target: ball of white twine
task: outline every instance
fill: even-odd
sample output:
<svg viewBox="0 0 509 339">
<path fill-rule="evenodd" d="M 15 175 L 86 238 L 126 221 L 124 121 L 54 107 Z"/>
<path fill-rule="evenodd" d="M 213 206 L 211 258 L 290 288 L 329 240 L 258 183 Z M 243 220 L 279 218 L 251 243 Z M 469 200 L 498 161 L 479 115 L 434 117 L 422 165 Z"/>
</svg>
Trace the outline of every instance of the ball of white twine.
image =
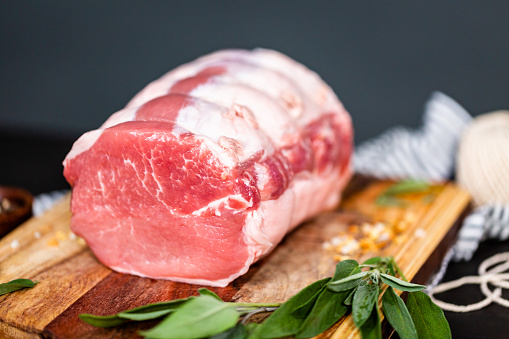
<svg viewBox="0 0 509 339">
<path fill-rule="evenodd" d="M 435 304 L 444 310 L 455 312 L 469 312 L 481 309 L 494 302 L 505 307 L 509 307 L 509 300 L 502 298 L 502 289 L 509 289 L 509 273 L 502 273 L 509 270 L 509 252 L 505 252 L 494 255 L 482 262 L 478 269 L 478 276 L 466 276 L 457 280 L 452 281 L 440 284 L 427 292 Z M 467 284 L 479 284 L 482 293 L 486 298 L 478 302 L 467 305 L 458 305 L 442 301 L 435 298 L 435 295 Z M 497 287 L 493 291 L 487 286 L 490 284 Z"/>
<path fill-rule="evenodd" d="M 491 204 L 495 203 L 502 204 L 509 204 L 509 111 L 497 111 L 479 116 L 472 121 L 463 134 L 459 146 L 457 161 L 457 183 L 471 193 L 473 201 L 477 205 Z"/>
</svg>

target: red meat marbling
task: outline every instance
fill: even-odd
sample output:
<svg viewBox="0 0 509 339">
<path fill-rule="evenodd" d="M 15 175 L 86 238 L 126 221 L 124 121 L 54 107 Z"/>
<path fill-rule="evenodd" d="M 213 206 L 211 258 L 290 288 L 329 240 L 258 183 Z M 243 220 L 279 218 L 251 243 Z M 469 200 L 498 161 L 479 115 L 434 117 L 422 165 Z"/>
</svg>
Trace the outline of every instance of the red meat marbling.
<svg viewBox="0 0 509 339">
<path fill-rule="evenodd" d="M 230 50 L 216 52 L 179 67 L 150 84 L 132 99 L 124 109 L 112 115 L 99 129 L 86 133 L 76 142 L 64 161 L 64 175 L 72 187 L 72 231 L 85 239 L 99 260 L 116 271 L 148 277 L 215 286 L 224 286 L 247 271 L 250 265 L 273 249 L 287 233 L 304 220 L 337 205 L 343 188 L 351 177 L 352 127 L 350 117 L 333 92 L 316 74 L 293 60 L 275 51 L 257 49 L 252 51 Z"/>
</svg>

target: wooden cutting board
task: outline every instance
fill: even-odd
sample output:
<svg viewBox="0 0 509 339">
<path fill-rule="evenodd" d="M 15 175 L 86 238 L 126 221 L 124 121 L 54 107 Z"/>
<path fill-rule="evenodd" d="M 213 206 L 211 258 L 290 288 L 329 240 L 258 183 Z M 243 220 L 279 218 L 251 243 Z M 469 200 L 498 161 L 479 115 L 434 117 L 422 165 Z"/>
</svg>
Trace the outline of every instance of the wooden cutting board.
<svg viewBox="0 0 509 339">
<path fill-rule="evenodd" d="M 416 194 L 407 196 L 406 205 L 399 207 L 379 207 L 374 201 L 392 183 L 356 178 L 347 189 L 343 202 L 337 210 L 322 214 L 293 231 L 269 256 L 251 267 L 250 271 L 225 288 L 210 288 L 226 301 L 259 302 L 283 302 L 311 282 L 333 274 L 337 259 L 351 257 L 360 261 L 375 255 L 393 255 L 409 280 L 424 284 L 437 267 L 455 237 L 460 219 L 469 205 L 469 195 L 451 184 L 433 187 L 433 197 Z M 15 338 L 49 337 L 54 338 L 138 338 L 137 331 L 155 326 L 155 322 L 143 323 L 129 323 L 110 329 L 95 328 L 79 320 L 78 315 L 84 313 L 107 315 L 148 303 L 196 295 L 200 286 L 145 278 L 116 273 L 99 263 L 83 241 L 70 233 L 69 195 L 41 217 L 31 219 L 0 240 L 0 283 L 19 278 L 28 278 L 41 282 L 33 288 L 15 292 L 0 297 L 0 337 Z M 364 222 L 367 226 L 382 222 L 397 233 L 380 249 L 360 233 Z M 320 338 L 340 338 L 358 335 L 350 317 L 346 317 L 325 333 Z M 326 245 L 353 234 L 358 238 L 356 243 L 364 246 L 354 251 Z"/>
</svg>

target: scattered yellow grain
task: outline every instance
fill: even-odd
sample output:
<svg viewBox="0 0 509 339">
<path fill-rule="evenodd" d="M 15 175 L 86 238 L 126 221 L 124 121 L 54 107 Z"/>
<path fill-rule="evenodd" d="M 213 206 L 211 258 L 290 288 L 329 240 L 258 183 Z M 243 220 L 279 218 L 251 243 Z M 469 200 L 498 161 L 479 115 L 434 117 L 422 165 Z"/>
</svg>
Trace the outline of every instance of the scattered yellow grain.
<svg viewBox="0 0 509 339">
<path fill-rule="evenodd" d="M 59 246 L 59 242 L 57 238 L 54 237 L 49 240 L 48 239 L 47 245 L 52 247 L 56 247 Z"/>
<path fill-rule="evenodd" d="M 395 224 L 394 223 L 394 228 L 393 228 L 396 233 L 401 233 L 405 231 L 408 228 L 409 224 L 407 221 L 401 221 Z"/>
<path fill-rule="evenodd" d="M 345 260 L 345 258 L 357 258 L 369 253 L 375 253 L 384 250 L 389 246 L 393 245 L 397 246 L 407 240 L 408 236 L 405 232 L 416 220 L 416 213 L 410 212 L 396 222 L 392 223 L 382 222 L 355 224 L 348 226 L 346 230 L 341 232 L 321 245 L 323 249 L 333 252 L 333 256 L 334 260 Z M 414 236 L 421 237 L 426 235 L 420 231 L 415 232 Z"/>
<path fill-rule="evenodd" d="M 56 239 L 60 240 L 58 241 L 63 241 L 68 239 L 68 236 L 62 231 L 57 231 L 55 234 Z"/>
<path fill-rule="evenodd" d="M 396 245 L 398 245 L 402 243 L 407 240 L 407 236 L 405 235 L 400 235 L 395 238 L 393 243 Z"/>
</svg>

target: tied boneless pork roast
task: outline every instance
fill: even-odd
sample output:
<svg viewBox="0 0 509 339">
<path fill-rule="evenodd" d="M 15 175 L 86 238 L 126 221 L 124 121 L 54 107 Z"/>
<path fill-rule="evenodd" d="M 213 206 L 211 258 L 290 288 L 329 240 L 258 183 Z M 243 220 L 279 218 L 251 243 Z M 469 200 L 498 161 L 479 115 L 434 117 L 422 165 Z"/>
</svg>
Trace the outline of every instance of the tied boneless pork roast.
<svg viewBox="0 0 509 339">
<path fill-rule="evenodd" d="M 112 115 L 99 129 L 88 132 L 78 139 L 64 161 L 64 174 L 72 188 L 72 231 L 84 238 L 99 260 L 114 270 L 141 276 L 215 286 L 224 286 L 247 271 L 250 265 L 272 250 L 290 230 L 307 218 L 337 205 L 343 188 L 351 177 L 352 129 L 350 117 L 331 89 L 316 74 L 295 61 L 275 51 L 257 49 L 253 51 L 229 50 L 216 52 L 179 67 L 150 84 L 133 98 L 124 109 Z"/>
</svg>

